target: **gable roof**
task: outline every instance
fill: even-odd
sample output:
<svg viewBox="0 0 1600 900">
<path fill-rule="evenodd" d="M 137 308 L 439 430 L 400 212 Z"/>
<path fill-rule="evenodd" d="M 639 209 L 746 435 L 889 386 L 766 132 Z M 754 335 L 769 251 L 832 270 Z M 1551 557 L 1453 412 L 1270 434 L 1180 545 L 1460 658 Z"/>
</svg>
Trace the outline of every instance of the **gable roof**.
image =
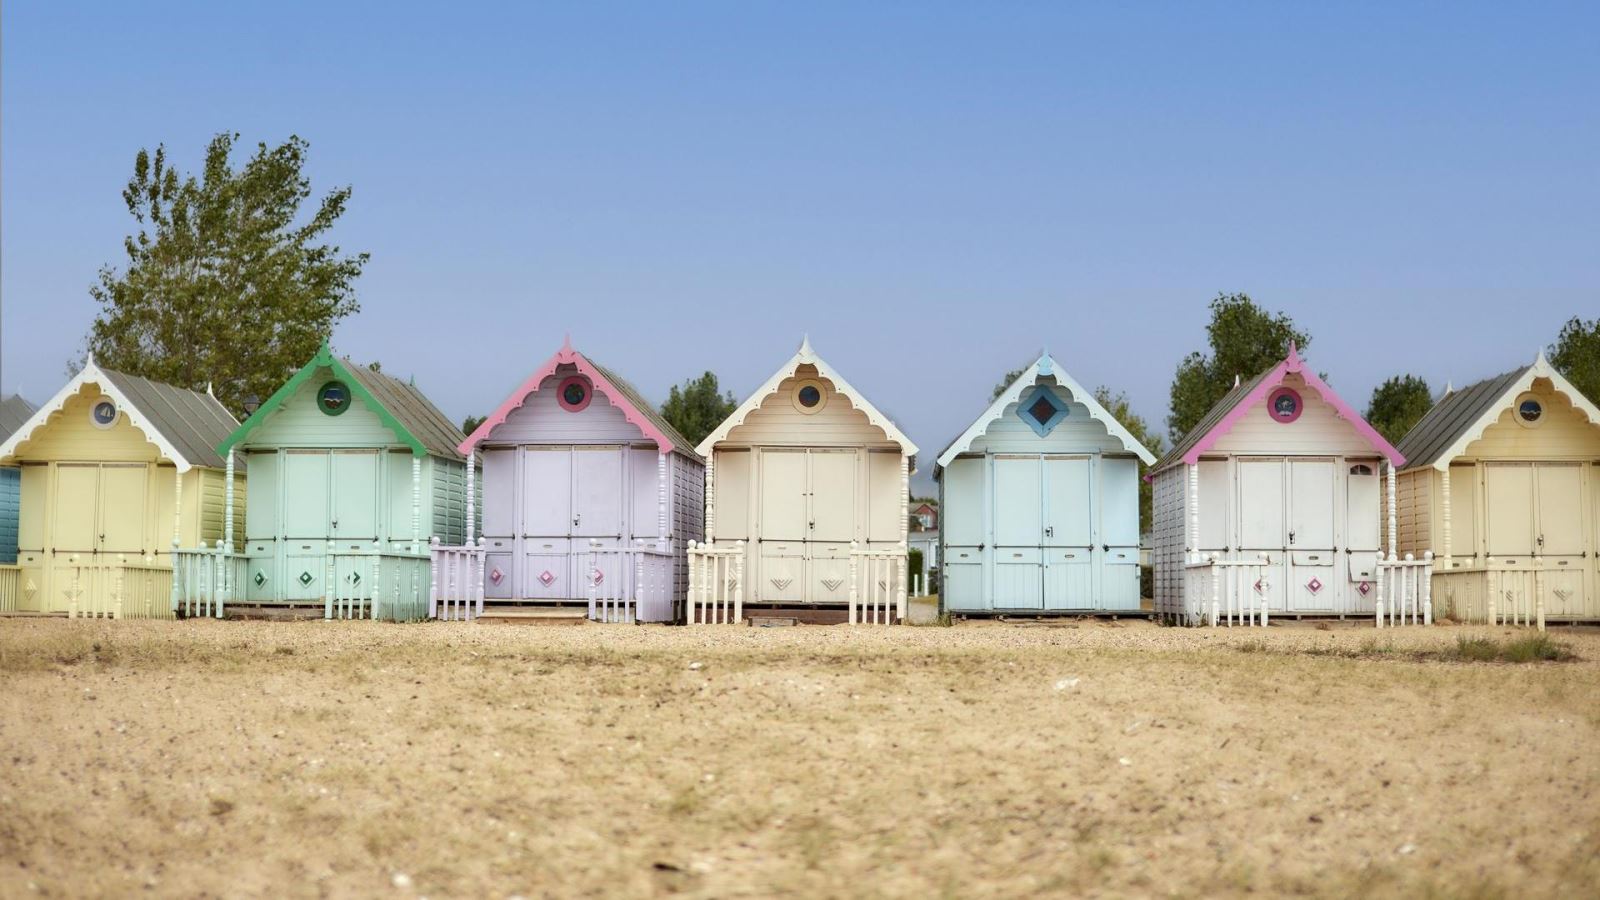
<svg viewBox="0 0 1600 900">
<path fill-rule="evenodd" d="M 14 394 L 0 401 L 0 440 L 7 438 L 22 426 L 33 414 L 38 409 L 18 394 Z"/>
<path fill-rule="evenodd" d="M 709 456 L 716 444 L 723 440 L 770 396 L 802 365 L 809 364 L 816 368 L 818 375 L 832 384 L 836 392 L 845 397 L 853 407 L 866 415 L 870 423 L 885 432 L 887 439 L 898 444 L 903 454 L 913 456 L 919 450 L 888 416 L 884 415 L 815 353 L 806 337 L 795 354 L 702 441 L 696 449 L 703 456 Z"/>
<path fill-rule="evenodd" d="M 1432 466 L 1443 471 L 1473 441 L 1478 439 L 1521 394 L 1531 389 L 1535 379 L 1545 378 L 1594 424 L 1600 425 L 1600 410 L 1548 363 L 1541 350 L 1533 364 L 1489 378 L 1457 391 L 1450 391 L 1424 415 L 1399 443 L 1407 459 L 1406 469 Z"/>
<path fill-rule="evenodd" d="M 625 419 L 636 426 L 664 453 L 676 452 L 694 459 L 700 459 L 686 439 L 628 382 L 609 369 L 596 363 L 572 347 L 568 336 L 561 348 L 532 374 L 470 435 L 459 442 L 458 452 L 469 452 L 539 389 L 542 382 L 564 364 L 572 365 L 594 383 L 622 413 Z"/>
<path fill-rule="evenodd" d="M 1266 399 L 1270 390 L 1289 374 L 1299 374 L 1310 388 L 1332 407 L 1337 415 L 1349 422 L 1368 444 L 1383 455 L 1397 468 L 1404 463 L 1405 457 L 1386 440 L 1312 370 L 1306 368 L 1292 341 L 1288 356 L 1273 367 L 1247 382 L 1236 385 L 1153 467 L 1151 475 L 1181 462 L 1190 465 L 1196 464 L 1202 454 L 1212 447 L 1251 409 Z"/>
<path fill-rule="evenodd" d="M 350 385 L 351 391 L 362 400 L 415 456 L 433 455 L 459 461 L 466 458 L 455 448 L 461 437 L 459 429 L 412 384 L 336 357 L 325 340 L 314 357 L 285 382 L 256 412 L 224 438 L 217 446 L 217 453 L 226 454 L 287 401 L 318 369 L 327 368 Z"/>
<path fill-rule="evenodd" d="M 1044 353 L 1022 372 L 959 437 L 942 451 L 936 463 L 939 468 L 945 467 L 961 453 L 966 452 L 974 441 L 985 433 L 992 422 L 1001 418 L 1009 405 L 1020 401 L 1021 393 L 1042 377 L 1053 376 L 1058 384 L 1073 394 L 1074 401 L 1084 405 L 1092 418 L 1102 423 L 1110 434 L 1121 442 L 1124 449 L 1135 454 L 1148 466 L 1157 460 L 1111 413 L 1095 400 L 1094 396 L 1060 368 L 1048 353 Z"/>
<path fill-rule="evenodd" d="M 115 401 L 119 410 L 180 472 L 195 467 L 222 468 L 226 462 L 214 447 L 238 422 L 214 396 L 123 373 L 101 369 L 90 359 L 83 368 L 45 404 L 33 412 L 0 446 L 0 458 L 8 458 L 87 384 L 93 384 Z"/>
</svg>

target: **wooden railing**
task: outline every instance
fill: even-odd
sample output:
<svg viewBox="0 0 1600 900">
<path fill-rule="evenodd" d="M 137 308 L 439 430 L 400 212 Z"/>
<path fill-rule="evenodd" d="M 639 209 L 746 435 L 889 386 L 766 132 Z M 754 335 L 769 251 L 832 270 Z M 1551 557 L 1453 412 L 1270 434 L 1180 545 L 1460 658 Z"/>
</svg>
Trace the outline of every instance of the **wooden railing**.
<svg viewBox="0 0 1600 900">
<path fill-rule="evenodd" d="M 651 620 L 670 619 L 674 578 L 672 553 L 640 539 L 633 547 L 602 546 L 601 541 L 590 539 L 586 574 L 589 620 L 610 623 L 637 623 L 642 609 Z"/>
<path fill-rule="evenodd" d="M 1240 625 L 1265 627 L 1269 624 L 1267 558 L 1263 555 L 1253 559 L 1223 559 L 1220 554 L 1201 554 L 1200 561 L 1188 563 L 1185 568 L 1185 596 L 1191 623 L 1206 619 L 1211 627 Z"/>
<path fill-rule="evenodd" d="M 484 610 L 485 544 L 483 538 L 478 538 L 476 545 L 443 546 L 435 536 L 430 542 L 431 566 L 429 608 L 429 616 L 442 620 L 471 620 L 482 615 Z"/>
<path fill-rule="evenodd" d="M 171 610 L 166 600 L 170 593 L 172 570 L 152 556 L 142 558 L 136 557 L 130 562 L 126 556 L 118 556 L 113 560 L 97 557 L 85 563 L 75 555 L 68 557 L 68 568 L 62 571 L 68 580 L 65 589 L 68 618 L 171 618 Z"/>
<path fill-rule="evenodd" d="M 226 605 L 237 597 L 237 591 L 243 589 L 248 570 L 248 557 L 227 551 L 222 541 L 208 549 L 203 540 L 198 549 L 180 548 L 172 550 L 171 607 L 173 614 L 184 618 L 201 617 L 224 618 Z"/>
<path fill-rule="evenodd" d="M 370 550 L 339 551 L 330 540 L 326 560 L 324 610 L 326 619 L 379 619 L 391 621 L 416 621 L 426 618 L 428 610 L 425 589 L 430 581 L 430 556 L 386 549 L 376 541 Z"/>
<path fill-rule="evenodd" d="M 741 623 L 744 591 L 745 542 L 741 540 L 729 545 L 698 544 L 693 541 L 688 542 L 689 587 L 685 620 L 689 624 Z"/>
<path fill-rule="evenodd" d="M 0 612 L 18 612 L 21 586 L 21 570 L 19 565 L 0 565 Z"/>
<path fill-rule="evenodd" d="M 905 621 L 907 613 L 906 582 L 907 549 L 904 545 L 886 549 L 861 548 L 856 542 L 852 542 L 850 550 L 850 589 L 848 597 L 848 620 L 850 624 L 890 624 Z"/>
<path fill-rule="evenodd" d="M 1419 560 L 1409 553 L 1401 560 L 1392 555 L 1380 561 L 1376 586 L 1375 619 L 1378 628 L 1410 624 L 1432 625 L 1433 609 L 1431 599 L 1433 564 L 1433 555 L 1430 550 Z"/>
<path fill-rule="evenodd" d="M 1511 563 L 1489 558 L 1484 565 L 1468 568 L 1435 569 L 1433 574 L 1438 583 L 1436 593 L 1442 596 L 1444 608 L 1451 617 L 1463 622 L 1496 625 L 1527 626 L 1544 630 L 1547 610 L 1551 607 L 1552 575 L 1541 556 L 1524 557 L 1528 561 Z"/>
</svg>

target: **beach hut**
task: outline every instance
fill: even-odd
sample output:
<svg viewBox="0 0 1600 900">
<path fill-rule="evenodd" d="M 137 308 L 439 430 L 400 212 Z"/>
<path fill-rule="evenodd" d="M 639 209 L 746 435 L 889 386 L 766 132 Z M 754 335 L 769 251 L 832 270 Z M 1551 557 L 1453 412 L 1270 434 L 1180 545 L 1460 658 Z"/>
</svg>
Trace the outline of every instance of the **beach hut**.
<svg viewBox="0 0 1600 900">
<path fill-rule="evenodd" d="M 1141 608 L 1139 556 L 1139 465 L 1155 463 L 1155 457 L 1046 353 L 1029 365 L 939 457 L 935 470 L 943 515 L 940 605 L 952 613 L 1138 612 Z"/>
<path fill-rule="evenodd" d="M 0 446 L 0 465 L 20 467 L 20 507 L 14 609 L 29 611 L 141 617 L 170 617 L 171 549 L 177 545 L 222 539 L 229 497 L 242 506 L 244 492 L 229 490 L 223 459 L 214 448 L 238 423 L 213 396 L 101 368 L 91 360 L 57 394 L 35 411 Z"/>
<path fill-rule="evenodd" d="M 412 619 L 425 617 L 430 584 L 428 542 L 432 535 L 458 544 L 465 539 L 465 458 L 457 448 L 463 435 L 413 384 L 334 355 L 325 341 L 316 354 L 240 425 L 217 441 L 216 452 L 230 472 L 242 462 L 250 496 L 242 544 L 206 547 L 189 544 L 178 555 L 175 599 L 182 613 L 223 616 L 226 605 L 239 604 L 264 612 L 318 612 L 326 617 Z"/>
<path fill-rule="evenodd" d="M 1401 464 L 1402 456 L 1303 362 L 1292 345 L 1286 359 L 1233 389 L 1152 468 L 1156 612 L 1171 620 L 1192 625 L 1219 614 L 1349 615 L 1374 612 L 1377 601 L 1380 553 L 1380 466 Z"/>
<path fill-rule="evenodd" d="M 519 606 L 590 606 L 594 619 L 660 622 L 675 620 L 688 583 L 684 549 L 702 536 L 704 464 L 685 439 L 626 381 L 573 348 L 569 340 L 537 369 L 458 447 L 461 454 L 477 452 L 483 462 L 483 594 L 491 612 L 508 617 Z"/>
<path fill-rule="evenodd" d="M 1600 619 L 1600 410 L 1550 365 L 1541 352 L 1533 363 L 1457 390 L 1449 390 L 1399 443 L 1407 462 L 1395 478 L 1399 549 L 1414 555 L 1436 548 L 1433 600 L 1442 613 L 1463 620 L 1504 622 L 1579 621 Z"/>
<path fill-rule="evenodd" d="M 691 620 L 739 620 L 745 603 L 780 608 L 849 608 L 852 614 L 869 609 L 878 621 L 904 615 L 906 546 L 909 515 L 909 475 L 917 448 L 896 425 L 818 356 L 806 339 L 793 356 L 696 448 L 707 461 L 706 537 L 711 546 L 700 550 L 701 564 L 717 567 L 714 575 L 696 578 L 699 590 L 691 589 Z"/>
<path fill-rule="evenodd" d="M 16 565 L 18 544 L 17 544 L 20 503 L 20 468 L 13 466 L 0 467 L 0 565 Z M 20 396 L 15 394 L 0 400 L 0 441 L 7 439 L 34 414 L 37 408 Z M 0 592 L 5 591 L 4 574 L 0 574 Z M 6 602 L 0 597 L 0 606 Z"/>
</svg>

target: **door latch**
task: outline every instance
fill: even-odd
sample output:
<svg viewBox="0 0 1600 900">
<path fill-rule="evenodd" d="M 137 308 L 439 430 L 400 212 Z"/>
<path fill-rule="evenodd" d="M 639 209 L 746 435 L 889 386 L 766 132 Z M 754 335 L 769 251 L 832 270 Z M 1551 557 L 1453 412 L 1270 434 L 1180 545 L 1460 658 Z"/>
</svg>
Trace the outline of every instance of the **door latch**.
<svg viewBox="0 0 1600 900">
<path fill-rule="evenodd" d="M 1295 539 L 1296 533 L 1294 530 L 1290 530 L 1288 533 L 1289 542 L 1291 545 L 1295 543 Z"/>
<path fill-rule="evenodd" d="M 1053 537 L 1053 526 L 1045 526 L 1044 533 L 1046 537 Z"/>
</svg>

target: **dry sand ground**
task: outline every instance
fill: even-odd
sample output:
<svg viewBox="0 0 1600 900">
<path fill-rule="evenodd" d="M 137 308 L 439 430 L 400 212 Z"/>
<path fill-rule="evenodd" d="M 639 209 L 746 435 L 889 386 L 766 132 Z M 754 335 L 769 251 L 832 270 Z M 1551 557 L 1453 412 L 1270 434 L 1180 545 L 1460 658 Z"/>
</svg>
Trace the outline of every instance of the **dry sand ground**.
<svg viewBox="0 0 1600 900">
<path fill-rule="evenodd" d="M 1522 666 L 1308 655 L 1313 648 L 1453 646 L 1458 636 L 1488 629 L 1206 631 L 1085 623 L 1072 627 L 698 629 L 613 626 L 558 628 L 350 623 L 103 623 L 3 619 L 0 641 L 0 895 L 541 895 L 876 896 L 1281 894 L 1472 896 L 1595 896 L 1600 875 L 1600 635 L 1557 633 L 1583 660 Z"/>
</svg>

